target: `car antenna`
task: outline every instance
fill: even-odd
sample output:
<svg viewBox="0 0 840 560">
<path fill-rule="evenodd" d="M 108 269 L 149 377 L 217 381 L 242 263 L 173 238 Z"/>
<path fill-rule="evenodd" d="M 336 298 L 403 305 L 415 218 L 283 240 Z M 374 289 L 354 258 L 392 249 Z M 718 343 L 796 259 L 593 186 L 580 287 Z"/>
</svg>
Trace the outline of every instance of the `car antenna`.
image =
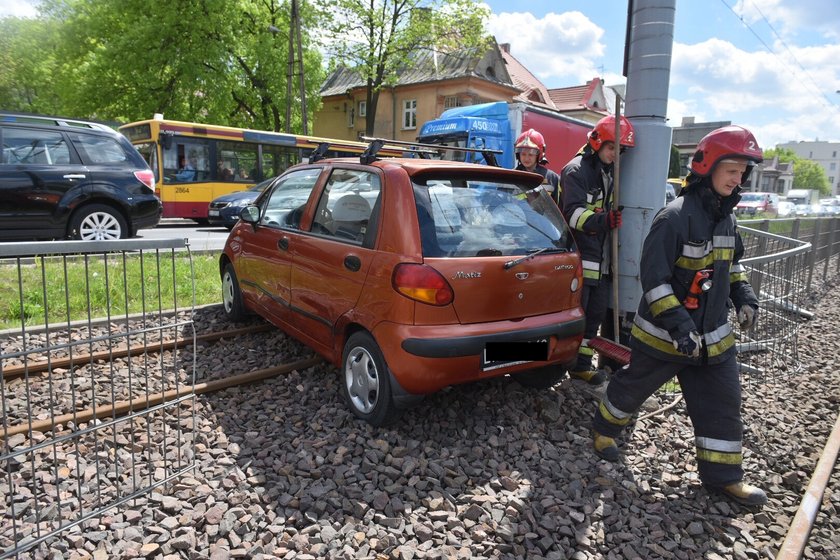
<svg viewBox="0 0 840 560">
<path fill-rule="evenodd" d="M 485 159 L 488 165 L 492 166 L 499 167 L 495 154 L 503 154 L 501 150 L 482 148 L 467 148 L 461 147 L 394 140 L 362 136 L 359 139 L 370 142 L 368 148 L 362 156 L 362 163 L 369 163 L 375 160 L 376 153 L 386 144 L 398 146 L 406 146 L 412 148 L 410 153 L 419 155 L 421 158 L 428 159 L 428 156 L 438 154 L 442 151 L 456 151 L 476 153 L 480 153 Z M 373 159 L 366 160 L 366 156 Z"/>
</svg>

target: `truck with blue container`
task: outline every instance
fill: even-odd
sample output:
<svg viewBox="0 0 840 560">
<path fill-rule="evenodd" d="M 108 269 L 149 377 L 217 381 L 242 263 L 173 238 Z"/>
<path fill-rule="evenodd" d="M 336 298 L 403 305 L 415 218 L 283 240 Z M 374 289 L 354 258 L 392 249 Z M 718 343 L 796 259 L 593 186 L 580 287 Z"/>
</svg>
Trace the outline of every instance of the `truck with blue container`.
<svg viewBox="0 0 840 560">
<path fill-rule="evenodd" d="M 502 152 L 496 159 L 501 167 L 512 168 L 516 165 L 514 142 L 521 132 L 532 128 L 544 135 L 548 162 L 546 166 L 559 174 L 568 161 L 573 157 L 587 141 L 587 133 L 593 128 L 593 124 L 566 116 L 556 111 L 523 102 L 494 102 L 447 109 L 439 118 L 427 121 L 421 128 L 417 141 L 425 143 L 477 149 L 498 150 Z M 484 163 L 483 155 L 475 152 L 446 151 L 443 158 Z"/>
</svg>

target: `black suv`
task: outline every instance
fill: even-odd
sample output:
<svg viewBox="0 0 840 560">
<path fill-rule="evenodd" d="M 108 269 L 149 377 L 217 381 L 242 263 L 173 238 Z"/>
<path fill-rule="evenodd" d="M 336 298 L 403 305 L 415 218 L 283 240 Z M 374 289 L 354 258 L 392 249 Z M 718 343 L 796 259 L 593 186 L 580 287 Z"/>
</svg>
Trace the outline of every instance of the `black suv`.
<svg viewBox="0 0 840 560">
<path fill-rule="evenodd" d="M 156 227 L 161 217 L 161 203 L 154 191 L 154 177 L 146 162 L 126 138 L 102 124 L 52 117 L 0 113 L 0 240 L 64 239 L 101 240 L 133 237 L 139 229 Z"/>
</svg>

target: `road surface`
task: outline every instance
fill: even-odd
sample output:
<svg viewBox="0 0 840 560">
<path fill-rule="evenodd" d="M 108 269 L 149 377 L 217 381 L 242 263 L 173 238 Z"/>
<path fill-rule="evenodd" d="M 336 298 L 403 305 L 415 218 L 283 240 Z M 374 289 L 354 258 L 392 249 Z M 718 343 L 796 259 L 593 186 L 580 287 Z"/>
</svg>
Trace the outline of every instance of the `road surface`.
<svg viewBox="0 0 840 560">
<path fill-rule="evenodd" d="M 190 248 L 192 252 L 203 251 L 221 252 L 229 232 L 225 227 L 201 226 L 191 220 L 183 219 L 163 219 L 156 228 L 139 230 L 136 238 L 153 239 L 185 238 L 189 239 Z"/>
</svg>

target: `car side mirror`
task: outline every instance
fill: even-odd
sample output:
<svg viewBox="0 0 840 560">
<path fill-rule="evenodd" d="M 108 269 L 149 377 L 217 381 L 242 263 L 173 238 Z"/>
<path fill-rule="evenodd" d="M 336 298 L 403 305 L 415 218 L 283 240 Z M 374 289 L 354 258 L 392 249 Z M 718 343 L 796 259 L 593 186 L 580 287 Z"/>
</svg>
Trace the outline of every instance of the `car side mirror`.
<svg viewBox="0 0 840 560">
<path fill-rule="evenodd" d="M 254 225 L 259 221 L 260 211 L 258 207 L 253 205 L 250 205 L 243 208 L 240 213 L 240 218 L 243 222 L 250 223 Z"/>
</svg>

